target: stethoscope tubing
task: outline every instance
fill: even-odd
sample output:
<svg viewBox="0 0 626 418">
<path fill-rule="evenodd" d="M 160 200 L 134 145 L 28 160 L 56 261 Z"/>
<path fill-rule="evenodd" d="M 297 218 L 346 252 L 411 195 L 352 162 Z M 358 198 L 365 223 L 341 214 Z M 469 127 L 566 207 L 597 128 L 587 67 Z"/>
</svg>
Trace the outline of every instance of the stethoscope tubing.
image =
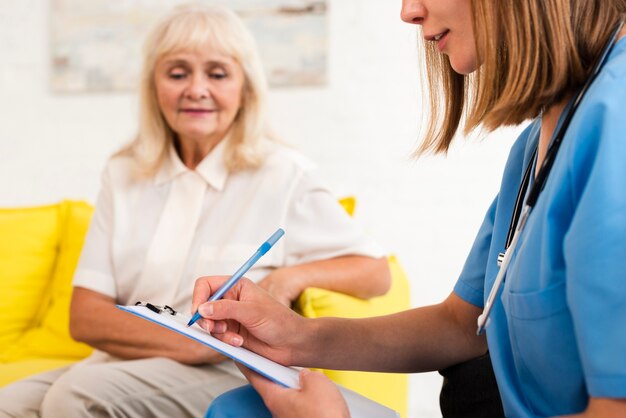
<svg viewBox="0 0 626 418">
<path fill-rule="evenodd" d="M 497 295 L 503 283 L 506 272 L 513 253 L 531 210 L 531 206 L 525 205 L 522 209 L 519 220 L 519 222 L 509 246 L 505 252 L 497 275 L 493 285 L 492 286 L 482 313 L 477 320 L 477 335 L 481 335 L 489 324 L 489 317 L 493 308 Z"/>
<path fill-rule="evenodd" d="M 548 149 L 545 159 L 535 181 L 526 198 L 526 203 L 519 209 L 532 172 L 532 160 L 525 171 L 520 189 L 517 196 L 511 222 L 508 233 L 503 258 L 499 258 L 500 268 L 488 295 L 483 311 L 477 320 L 477 335 L 481 335 L 490 323 L 489 318 L 502 285 L 513 253 L 526 222 L 546 182 L 563 139 L 578 106 L 601 69 L 624 24 L 623 19 L 616 27 L 610 39 L 609 43 L 605 46 L 596 63 L 589 78 L 578 93 L 569 111 L 565 116 L 562 125 L 558 130 L 552 145 Z"/>
</svg>

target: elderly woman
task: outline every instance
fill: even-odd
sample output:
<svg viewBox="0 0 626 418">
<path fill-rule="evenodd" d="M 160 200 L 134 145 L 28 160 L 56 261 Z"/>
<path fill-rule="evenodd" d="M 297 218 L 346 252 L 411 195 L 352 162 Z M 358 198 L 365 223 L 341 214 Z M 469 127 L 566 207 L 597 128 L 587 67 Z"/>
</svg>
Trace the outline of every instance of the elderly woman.
<svg viewBox="0 0 626 418">
<path fill-rule="evenodd" d="M 116 309 L 115 304 L 133 304 L 138 301 L 171 306 L 190 313 L 194 279 L 202 274 L 231 274 L 279 225 L 287 231 L 285 237 L 247 274 L 287 306 L 307 287 L 321 287 L 365 298 L 383 294 L 389 287 L 389 272 L 382 252 L 347 215 L 317 175 L 311 163 L 292 150 L 270 140 L 266 134 L 265 107 L 266 83 L 253 39 L 234 12 L 221 8 L 194 5 L 177 8 L 160 22 L 147 39 L 141 85 L 141 116 L 137 138 L 107 162 L 94 217 L 75 276 L 71 313 L 71 335 L 97 349 L 90 358 L 69 368 L 57 370 L 20 381 L 0 391 L 0 414 L 22 416 L 40 414 L 44 417 L 117 416 L 136 417 L 157 416 L 172 417 L 201 416 L 214 396 L 245 383 L 238 370 L 217 353 L 200 344 Z"/>
</svg>

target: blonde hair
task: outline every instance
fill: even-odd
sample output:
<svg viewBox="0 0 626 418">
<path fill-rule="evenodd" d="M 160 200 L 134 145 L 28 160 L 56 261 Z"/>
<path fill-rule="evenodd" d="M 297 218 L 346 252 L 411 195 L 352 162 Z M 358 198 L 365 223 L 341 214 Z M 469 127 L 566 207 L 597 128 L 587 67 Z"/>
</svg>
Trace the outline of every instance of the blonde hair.
<svg viewBox="0 0 626 418">
<path fill-rule="evenodd" d="M 519 124 L 525 120 L 539 116 L 542 110 L 560 101 L 583 85 L 611 33 L 626 12 L 626 0 L 471 0 L 472 20 L 479 68 L 467 77 L 454 72 L 447 57 L 437 51 L 432 41 L 425 45 L 426 78 L 430 96 L 431 115 L 423 142 L 415 153 L 416 157 L 430 151 L 446 153 L 461 124 L 466 135 L 479 126 L 491 131 L 501 126 Z"/>
<path fill-rule="evenodd" d="M 139 172 L 144 175 L 154 175 L 166 156 L 168 147 L 174 142 L 176 135 L 167 123 L 158 105 L 154 80 L 154 69 L 157 62 L 162 56 L 181 50 L 200 50 L 209 46 L 236 60 L 243 70 L 245 80 L 243 90 L 242 104 L 227 137 L 224 155 L 226 168 L 232 172 L 261 166 L 262 160 L 259 144 L 263 137 L 271 138 L 266 122 L 266 104 L 267 84 L 254 39 L 239 17 L 232 10 L 216 5 L 189 4 L 176 7 L 158 22 L 146 39 L 143 52 L 143 66 L 140 83 L 140 116 L 138 133 L 133 141 L 119 152 L 122 154 L 131 155 L 138 165 Z"/>
</svg>

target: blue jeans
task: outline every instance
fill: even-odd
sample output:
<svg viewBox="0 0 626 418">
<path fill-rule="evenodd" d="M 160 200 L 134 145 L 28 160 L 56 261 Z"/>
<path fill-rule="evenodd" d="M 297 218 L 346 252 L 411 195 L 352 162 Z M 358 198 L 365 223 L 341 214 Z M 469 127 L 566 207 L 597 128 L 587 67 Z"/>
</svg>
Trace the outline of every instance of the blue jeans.
<svg viewBox="0 0 626 418">
<path fill-rule="evenodd" d="M 204 418 L 272 418 L 272 415 L 266 407 L 262 399 L 251 385 L 247 385 L 228 391 L 214 399 L 206 413 Z"/>
</svg>

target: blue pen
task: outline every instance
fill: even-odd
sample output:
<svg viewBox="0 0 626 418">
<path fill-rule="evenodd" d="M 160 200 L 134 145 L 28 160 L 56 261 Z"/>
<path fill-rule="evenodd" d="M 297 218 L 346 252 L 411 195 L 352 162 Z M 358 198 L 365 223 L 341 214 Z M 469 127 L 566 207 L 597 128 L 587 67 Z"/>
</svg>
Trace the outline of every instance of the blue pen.
<svg viewBox="0 0 626 418">
<path fill-rule="evenodd" d="M 283 229 L 281 227 L 269 237 L 245 263 L 208 299 L 211 301 L 221 299 L 226 292 L 267 252 L 285 233 Z M 192 325 L 201 318 L 199 312 L 196 312 L 187 325 L 188 327 Z"/>
</svg>

